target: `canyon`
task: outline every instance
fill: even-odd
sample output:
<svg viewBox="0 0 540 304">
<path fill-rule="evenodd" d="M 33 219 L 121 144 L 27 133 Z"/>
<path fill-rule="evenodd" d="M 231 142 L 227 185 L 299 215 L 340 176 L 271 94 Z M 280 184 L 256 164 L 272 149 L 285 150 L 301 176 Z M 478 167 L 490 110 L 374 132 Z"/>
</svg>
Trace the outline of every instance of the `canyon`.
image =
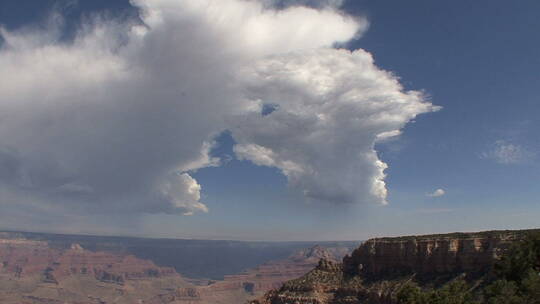
<svg viewBox="0 0 540 304">
<path fill-rule="evenodd" d="M 512 243 L 540 230 L 521 230 L 519 231 L 490 231 L 474 233 L 459 233 L 372 239 L 365 242 L 339 263 L 323 259 L 319 263 L 317 267 L 302 277 L 287 282 L 280 288 L 271 290 L 260 299 L 250 303 L 255 304 L 358 304 L 362 303 L 379 304 L 388 304 L 397 303 L 395 297 L 398 291 L 410 281 L 424 287 L 435 287 L 459 278 L 471 282 L 473 286 L 478 286 L 489 275 L 493 266 Z"/>
<path fill-rule="evenodd" d="M 73 244 L 70 248 L 63 250 L 49 247 L 46 242 L 20 239 L 10 240 L 0 240 L 0 260 L 2 264 L 0 270 L 0 303 L 90 303 L 135 303 L 153 293 L 165 293 L 180 287 L 190 285 L 171 267 L 160 267 L 148 260 L 143 260 L 130 255 L 124 255 L 101 252 L 94 252 L 86 250 L 78 244 Z"/>
<path fill-rule="evenodd" d="M 353 247 L 335 243 L 333 247 L 314 246 L 298 250 L 293 246 L 294 250 L 285 258 L 270 260 L 236 274 L 225 274 L 222 279 L 212 279 L 197 277 L 188 277 L 181 274 L 173 267 L 158 265 L 153 261 L 130 254 L 124 245 L 116 239 L 108 239 L 105 243 L 102 238 L 98 243 L 89 242 L 85 237 L 76 238 L 72 236 L 64 238 L 55 235 L 47 237 L 26 237 L 20 233 L 0 233 L 0 303 L 45 304 L 75 303 L 82 304 L 126 303 L 156 304 L 175 303 L 179 304 L 244 303 L 251 299 L 260 297 L 270 289 L 280 287 L 284 282 L 301 276 L 315 267 L 320 259 L 338 260 L 351 251 Z M 166 248 L 155 248 L 156 251 L 166 251 Z M 83 241 L 68 245 L 68 241 Z M 210 260 L 210 265 L 220 262 Z M 87 245 L 94 250 L 86 249 Z"/>
<path fill-rule="evenodd" d="M 409 281 L 424 287 L 437 287 L 461 277 L 474 286 L 482 283 L 497 261 L 514 242 L 540 230 L 522 230 L 518 231 L 498 231 L 376 238 L 363 242 L 327 242 L 320 245 L 301 246 L 309 243 L 271 244 L 267 243 L 244 244 L 220 241 L 209 243 L 188 240 L 184 244 L 188 254 L 182 253 L 182 246 L 159 240 L 124 239 L 100 237 L 96 239 L 86 236 L 30 235 L 22 233 L 0 233 L 0 303 L 15 304 L 103 304 L 107 303 L 128 304 L 317 304 L 396 304 L 395 296 Z M 189 266 L 189 261 L 183 260 L 195 248 L 204 253 L 202 261 L 207 260 L 209 267 L 230 261 L 235 250 L 245 253 L 245 248 L 256 248 L 250 255 L 260 249 L 275 250 L 279 248 L 273 259 L 266 256 L 263 262 L 235 273 L 203 269 L 199 273 L 212 273 L 222 275 L 217 278 L 186 275 L 178 270 Z M 168 246 L 154 248 L 154 255 L 167 257 L 165 259 L 151 259 L 143 257 L 151 252 L 145 249 L 160 242 Z M 224 245 L 241 248 L 208 252 Z M 251 257 L 252 262 L 261 257 Z M 177 260 L 172 259 L 177 253 Z"/>
<path fill-rule="evenodd" d="M 12 231 L 0 232 L 0 240 L 28 240 L 44 242 L 51 248 L 62 250 L 67 250 L 74 244 L 78 244 L 84 249 L 95 252 L 105 252 L 123 255 L 132 255 L 138 258 L 152 261 L 158 265 L 174 268 L 177 272 L 188 278 L 203 281 L 211 280 L 216 281 L 223 280 L 226 275 L 237 274 L 270 261 L 286 259 L 296 252 L 318 245 L 327 248 L 341 248 L 345 250 L 341 255 L 352 250 L 358 246 L 359 241 L 295 242 L 242 241 L 220 240 L 206 240 L 188 239 L 131 237 L 41 233 Z"/>
</svg>

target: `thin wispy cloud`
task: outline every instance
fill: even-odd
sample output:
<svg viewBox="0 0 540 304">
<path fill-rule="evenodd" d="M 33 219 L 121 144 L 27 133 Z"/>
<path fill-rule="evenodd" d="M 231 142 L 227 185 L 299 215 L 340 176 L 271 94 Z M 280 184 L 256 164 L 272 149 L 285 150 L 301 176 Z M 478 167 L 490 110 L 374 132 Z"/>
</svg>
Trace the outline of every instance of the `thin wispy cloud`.
<svg viewBox="0 0 540 304">
<path fill-rule="evenodd" d="M 529 150 L 523 146 L 515 143 L 508 142 L 504 140 L 497 140 L 489 149 L 481 154 L 481 158 L 488 159 L 492 160 L 500 164 L 515 164 L 524 163 L 530 160 L 534 157 L 534 153 Z"/>
<path fill-rule="evenodd" d="M 445 195 L 446 193 L 447 192 L 443 189 L 440 188 L 430 193 L 427 193 L 426 196 L 431 197 L 440 197 Z"/>
</svg>

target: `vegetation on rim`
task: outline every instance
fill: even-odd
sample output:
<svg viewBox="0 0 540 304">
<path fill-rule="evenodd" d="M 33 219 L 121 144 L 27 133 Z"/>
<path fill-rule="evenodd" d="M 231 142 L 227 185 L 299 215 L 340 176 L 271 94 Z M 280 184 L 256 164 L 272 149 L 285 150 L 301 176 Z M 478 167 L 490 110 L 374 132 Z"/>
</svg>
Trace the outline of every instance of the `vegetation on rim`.
<svg viewBox="0 0 540 304">
<path fill-rule="evenodd" d="M 460 278 L 450 282 L 437 289 L 421 289 L 415 282 L 410 282 L 404 285 L 397 294 L 396 299 L 399 304 L 475 304 L 479 303 L 492 304 L 535 304 L 540 303 L 540 233 L 530 232 L 526 238 L 515 242 L 508 251 L 494 267 L 492 273 L 486 274 L 484 278 L 484 283 L 478 284 L 471 283 Z"/>
</svg>

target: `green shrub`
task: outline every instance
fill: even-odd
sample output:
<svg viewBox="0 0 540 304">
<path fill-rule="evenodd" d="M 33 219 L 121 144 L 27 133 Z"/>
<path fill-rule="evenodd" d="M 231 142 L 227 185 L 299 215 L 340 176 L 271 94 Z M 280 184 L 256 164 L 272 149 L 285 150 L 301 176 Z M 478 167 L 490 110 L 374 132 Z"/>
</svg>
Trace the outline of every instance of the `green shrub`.
<svg viewBox="0 0 540 304">
<path fill-rule="evenodd" d="M 403 304 L 474 304 L 473 296 L 469 290 L 468 284 L 463 280 L 455 280 L 438 289 L 431 289 L 423 291 L 416 285 L 413 283 L 409 283 L 400 290 L 396 296 L 398 303 Z"/>
<path fill-rule="evenodd" d="M 528 275 L 531 270 L 538 271 L 540 268 L 540 234 L 532 234 L 524 239 L 513 244 L 507 253 L 502 258 L 500 262 L 495 265 L 495 273 L 498 278 L 510 281 L 520 282 Z"/>
<path fill-rule="evenodd" d="M 511 246 L 494 268 L 495 277 L 492 282 L 483 288 L 479 288 L 473 293 L 468 283 L 463 280 L 455 280 L 437 289 L 422 290 L 417 284 L 411 282 L 404 285 L 396 295 L 396 301 L 400 304 L 472 304 L 476 303 L 489 304 L 540 304 L 540 234 L 530 234 L 529 236 Z"/>
<path fill-rule="evenodd" d="M 536 234 L 532 234 L 523 240 L 515 243 L 495 266 L 495 274 L 498 279 L 484 289 L 484 298 L 486 303 L 491 304 L 540 304 L 540 235 Z"/>
<path fill-rule="evenodd" d="M 515 282 L 509 281 L 502 279 L 494 282 L 485 288 L 484 292 L 486 303 L 491 304 L 522 304 L 523 300 L 518 294 L 518 288 Z"/>
<path fill-rule="evenodd" d="M 426 295 L 415 283 L 409 282 L 402 287 L 399 291 L 396 296 L 398 303 L 403 304 L 425 304 L 427 299 Z"/>
</svg>

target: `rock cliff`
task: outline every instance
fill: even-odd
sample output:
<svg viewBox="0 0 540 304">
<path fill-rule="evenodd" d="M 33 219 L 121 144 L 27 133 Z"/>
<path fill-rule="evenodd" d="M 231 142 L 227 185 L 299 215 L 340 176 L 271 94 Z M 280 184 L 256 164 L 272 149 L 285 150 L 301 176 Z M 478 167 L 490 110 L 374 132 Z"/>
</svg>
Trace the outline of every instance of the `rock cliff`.
<svg viewBox="0 0 540 304">
<path fill-rule="evenodd" d="M 293 253 L 318 244 L 325 248 L 331 248 L 339 255 L 343 256 L 357 247 L 358 241 L 320 242 L 263 242 L 212 240 L 149 238 L 87 235 L 58 234 L 6 231 L 0 231 L 0 240 L 21 240 L 42 241 L 52 248 L 63 250 L 67 250 L 74 244 L 79 244 L 84 249 L 95 252 L 106 252 L 127 255 L 132 255 L 145 260 L 150 260 L 161 266 L 173 267 L 178 273 L 195 280 L 223 280 L 225 275 L 234 274 L 256 267 L 266 262 L 285 259 Z"/>
<path fill-rule="evenodd" d="M 336 257 L 327 249 L 317 245 L 297 252 L 286 259 L 268 262 L 252 269 L 248 269 L 243 273 L 235 275 L 229 275 L 225 276 L 224 280 L 216 283 L 210 286 L 211 290 L 230 289 L 242 289 L 249 293 L 254 294 L 262 291 L 265 292 L 271 289 L 280 287 L 286 281 L 297 278 L 307 273 L 317 265 L 320 259 L 336 260 L 342 257 Z"/>
<path fill-rule="evenodd" d="M 412 280 L 424 285 L 434 285 L 443 283 L 458 277 L 463 277 L 469 280 L 481 280 L 483 276 L 487 275 L 495 262 L 514 240 L 523 238 L 527 233 L 536 232 L 540 230 L 523 230 L 521 231 L 493 231 L 474 233 L 463 233 L 371 239 L 364 243 L 351 254 L 343 258 L 343 262 L 338 264 L 323 259 L 316 268 L 301 278 L 287 282 L 281 288 L 272 290 L 260 300 L 251 303 L 276 304 L 328 304 L 393 303 L 393 297 L 403 284 Z"/>
<path fill-rule="evenodd" d="M 523 234 L 518 231 L 490 231 L 479 233 L 457 233 L 442 235 L 436 235 L 390 238 L 380 238 L 372 239 L 366 242 L 343 260 L 344 271 L 352 275 L 361 274 L 365 277 L 379 278 L 399 274 L 415 273 L 419 277 L 453 273 L 485 273 L 504 249 L 514 240 Z"/>
<path fill-rule="evenodd" d="M 0 271 L 5 274 L 11 274 L 18 278 L 22 278 L 42 273 L 45 281 L 53 283 L 72 275 L 89 275 L 101 281 L 112 282 L 122 284 L 125 280 L 177 275 L 173 268 L 165 267 L 158 267 L 151 261 L 139 259 L 130 255 L 124 255 L 102 252 L 94 252 L 83 249 L 79 244 L 73 244 L 69 250 L 62 250 L 50 248 L 46 242 L 22 240 L 1 240 L 0 245 L 0 261 L 2 262 Z"/>
<path fill-rule="evenodd" d="M 0 303 L 60 303 L 90 303 L 144 303 L 154 294 L 163 294 L 175 289 L 190 286 L 173 268 L 156 266 L 152 261 L 140 259 L 130 255 L 85 250 L 78 244 L 72 244 L 71 248 L 66 249 L 52 248 L 46 242 L 21 239 L 0 239 Z M 169 303 L 164 301 L 155 303 Z"/>
<path fill-rule="evenodd" d="M 25 239 L 23 235 L 8 233 L 0 234 L 0 303 L 13 304 L 45 304 L 77 303 L 82 304 L 106 303 L 131 304 L 220 304 L 243 303 L 250 299 L 262 296 L 268 290 L 280 287 L 284 282 L 300 277 L 315 267 L 321 258 L 338 260 L 352 251 L 352 247 L 329 247 L 315 246 L 297 251 L 286 258 L 267 262 L 236 275 L 226 275 L 223 280 L 188 280 L 178 274 L 173 268 L 157 266 L 152 260 L 138 258 L 125 252 L 100 250 L 88 250 L 84 244 L 76 243 L 58 245 L 58 241 L 52 243 L 47 241 Z"/>
<path fill-rule="evenodd" d="M 242 273 L 234 275 L 226 275 L 223 281 L 212 282 L 205 286 L 196 286 L 196 288 L 186 288 L 177 290 L 173 293 L 161 298 L 166 298 L 173 303 L 221 304 L 238 303 L 244 303 L 249 299 L 260 297 L 269 290 L 280 287 L 285 282 L 300 277 L 316 267 L 321 259 L 325 259 L 335 261 L 342 258 L 343 253 L 351 252 L 341 247 L 331 248 L 326 248 L 317 245 L 309 248 L 297 251 L 285 259 L 267 262 L 257 267 L 247 270 Z"/>
</svg>

